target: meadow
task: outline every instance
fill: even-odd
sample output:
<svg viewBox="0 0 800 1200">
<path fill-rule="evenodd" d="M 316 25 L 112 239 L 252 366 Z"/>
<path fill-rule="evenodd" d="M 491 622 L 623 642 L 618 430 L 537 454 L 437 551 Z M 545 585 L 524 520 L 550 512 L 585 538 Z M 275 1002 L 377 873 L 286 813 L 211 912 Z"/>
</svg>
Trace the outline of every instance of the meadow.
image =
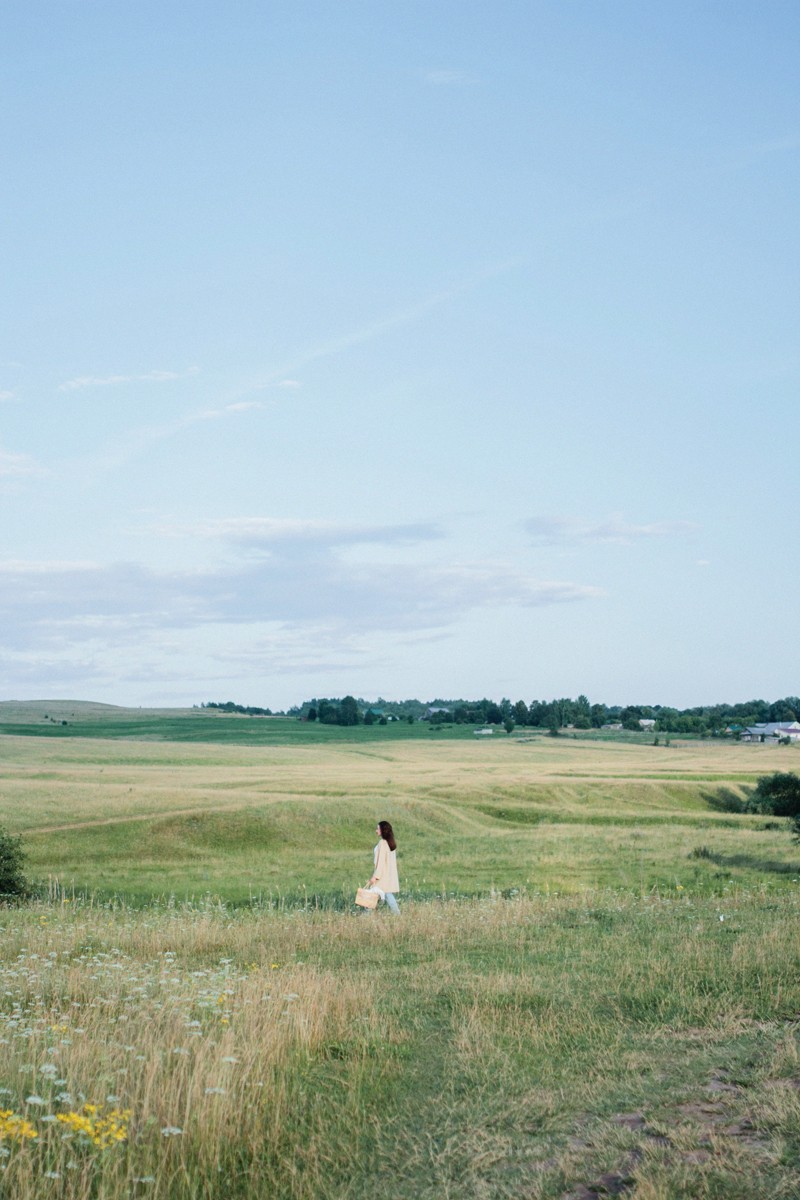
<svg viewBox="0 0 800 1200">
<path fill-rule="evenodd" d="M 730 811 L 763 772 L 798 768 L 796 749 L 701 742 L 659 746 L 558 738 L 416 736 L 261 744 L 108 736 L 30 736 L 0 736 L 0 824 L 22 835 L 40 897 L 24 907 L 0 909 L 0 1197 L 16 1200 L 115 1200 L 119 1197 L 338 1200 L 388 1188 L 401 1200 L 588 1199 L 623 1194 L 637 1200 L 793 1198 L 800 1196 L 800 853 L 782 822 Z M 369 872 L 374 821 L 392 819 L 400 838 L 402 917 L 358 914 L 351 896 Z"/>
</svg>

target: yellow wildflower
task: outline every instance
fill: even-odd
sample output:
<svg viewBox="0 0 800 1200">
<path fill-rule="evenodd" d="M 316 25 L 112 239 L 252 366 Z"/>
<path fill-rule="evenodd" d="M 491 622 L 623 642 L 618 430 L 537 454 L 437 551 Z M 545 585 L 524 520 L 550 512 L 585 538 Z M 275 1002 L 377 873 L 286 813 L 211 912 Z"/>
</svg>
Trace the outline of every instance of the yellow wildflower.
<svg viewBox="0 0 800 1200">
<path fill-rule="evenodd" d="M 21 1116 L 15 1114 L 10 1110 L 0 1110 L 0 1141 L 7 1139 L 11 1141 L 21 1142 L 27 1139 L 35 1139 L 38 1135 L 37 1131 L 29 1121 Z"/>
<path fill-rule="evenodd" d="M 57 1120 L 98 1148 L 103 1149 L 127 1139 L 128 1127 L 131 1111 L 127 1110 L 112 1109 L 107 1114 L 103 1114 L 103 1107 L 93 1104 L 85 1104 L 80 1112 L 71 1112 L 64 1114 L 58 1114 Z"/>
</svg>

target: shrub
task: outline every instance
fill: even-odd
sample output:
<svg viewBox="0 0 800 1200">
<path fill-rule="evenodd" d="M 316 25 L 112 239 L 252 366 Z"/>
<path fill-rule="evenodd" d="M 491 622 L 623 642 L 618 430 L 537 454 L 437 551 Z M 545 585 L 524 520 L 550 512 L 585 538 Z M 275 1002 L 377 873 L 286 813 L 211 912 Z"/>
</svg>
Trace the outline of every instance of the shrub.
<svg viewBox="0 0 800 1200">
<path fill-rule="evenodd" d="M 770 775 L 760 777 L 748 803 L 748 809 L 752 812 L 795 818 L 800 817 L 800 777 L 790 772 L 776 772 Z"/>
<path fill-rule="evenodd" d="M 0 826 L 0 900 L 19 899 L 26 897 L 29 893 L 29 886 L 23 870 L 25 859 L 21 839 L 10 834 Z"/>
</svg>

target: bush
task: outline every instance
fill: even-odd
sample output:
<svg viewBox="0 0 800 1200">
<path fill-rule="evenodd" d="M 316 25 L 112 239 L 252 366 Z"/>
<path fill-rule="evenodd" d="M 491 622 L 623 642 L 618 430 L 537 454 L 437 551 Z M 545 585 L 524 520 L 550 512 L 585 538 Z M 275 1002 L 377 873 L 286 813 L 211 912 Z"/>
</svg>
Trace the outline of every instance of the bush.
<svg viewBox="0 0 800 1200">
<path fill-rule="evenodd" d="M 0 826 L 0 900 L 19 899 L 25 898 L 29 893 L 29 886 L 23 870 L 25 859 L 25 855 L 20 838 L 11 835 Z"/>
<path fill-rule="evenodd" d="M 800 777 L 790 772 L 776 772 L 770 775 L 760 777 L 748 803 L 749 811 L 759 813 L 794 818 L 800 817 Z"/>
</svg>

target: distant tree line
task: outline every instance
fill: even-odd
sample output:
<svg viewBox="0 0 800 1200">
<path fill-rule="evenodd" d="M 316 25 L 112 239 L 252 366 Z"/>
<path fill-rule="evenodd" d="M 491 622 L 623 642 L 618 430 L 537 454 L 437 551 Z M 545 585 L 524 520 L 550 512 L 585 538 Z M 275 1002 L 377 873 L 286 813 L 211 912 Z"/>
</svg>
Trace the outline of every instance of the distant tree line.
<svg viewBox="0 0 800 1200">
<path fill-rule="evenodd" d="M 720 736 L 757 723 L 794 721 L 800 718 L 800 696 L 790 696 L 770 702 L 759 699 L 732 704 L 718 704 L 681 709 L 659 705 L 611 705 L 590 702 L 588 697 L 512 701 L 508 698 L 471 700 L 439 698 L 426 702 L 415 699 L 388 701 L 380 697 L 372 701 L 349 694 L 338 698 L 313 698 L 287 710 L 286 715 L 313 722 L 344 726 L 387 724 L 392 721 L 427 721 L 433 725 L 496 725 L 558 731 L 563 729 L 590 730 L 618 724 L 627 730 L 640 732 L 642 719 L 655 722 L 648 732 Z M 199 707 L 252 716 L 279 716 L 270 708 L 227 702 L 205 702 Z"/>
<path fill-rule="evenodd" d="M 734 704 L 719 704 L 681 709 L 659 705 L 609 705 L 591 702 L 583 693 L 575 699 L 567 698 L 513 702 L 507 698 L 496 701 L 485 698 L 478 700 L 451 699 L 388 701 L 381 698 L 370 701 L 348 695 L 340 699 L 316 698 L 288 710 L 287 715 L 327 724 L 348 725 L 386 723 L 391 720 L 428 720 L 432 725 L 459 724 L 508 725 L 555 731 L 568 727 L 578 730 L 598 729 L 608 725 L 620 725 L 626 730 L 641 731 L 641 720 L 656 721 L 651 731 L 704 736 L 722 736 L 728 729 L 766 722 L 795 721 L 800 713 L 800 697 L 790 696 L 777 701 L 751 700 Z"/>
<path fill-rule="evenodd" d="M 200 708 L 205 708 L 214 709 L 228 713 L 238 713 L 251 716 L 273 716 L 272 709 L 253 706 L 246 706 L 234 703 L 232 700 L 226 702 L 208 702 L 201 704 Z"/>
</svg>

